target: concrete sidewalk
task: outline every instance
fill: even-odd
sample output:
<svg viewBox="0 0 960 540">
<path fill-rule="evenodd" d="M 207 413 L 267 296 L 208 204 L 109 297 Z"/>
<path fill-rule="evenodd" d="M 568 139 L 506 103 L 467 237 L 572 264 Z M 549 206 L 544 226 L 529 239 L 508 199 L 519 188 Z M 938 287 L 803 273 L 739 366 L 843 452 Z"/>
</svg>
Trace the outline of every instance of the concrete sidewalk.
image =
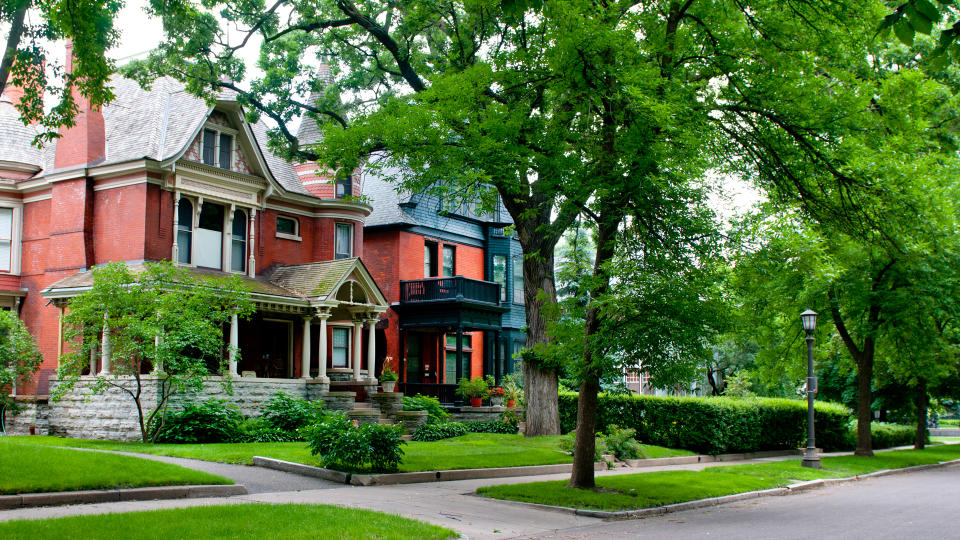
<svg viewBox="0 0 960 540">
<path fill-rule="evenodd" d="M 569 479 L 569 474 L 548 475 L 370 487 L 341 486 L 329 489 L 261 493 L 223 498 L 147 501 L 9 510 L 0 512 L 0 521 L 19 519 L 38 519 L 78 515 L 113 513 L 219 504 L 267 503 L 332 504 L 387 512 L 425 521 L 451 528 L 472 539 L 488 539 L 549 534 L 553 531 L 600 523 L 600 519 L 532 508 L 503 501 L 482 498 L 472 494 L 477 487 L 491 485 Z M 698 470 L 712 466 L 730 465 L 730 462 L 681 465 L 645 468 L 643 472 L 662 470 Z M 625 468 L 596 473 L 601 476 L 637 473 L 636 469 Z M 799 458 L 792 456 L 744 461 L 739 463 L 752 463 Z"/>
</svg>

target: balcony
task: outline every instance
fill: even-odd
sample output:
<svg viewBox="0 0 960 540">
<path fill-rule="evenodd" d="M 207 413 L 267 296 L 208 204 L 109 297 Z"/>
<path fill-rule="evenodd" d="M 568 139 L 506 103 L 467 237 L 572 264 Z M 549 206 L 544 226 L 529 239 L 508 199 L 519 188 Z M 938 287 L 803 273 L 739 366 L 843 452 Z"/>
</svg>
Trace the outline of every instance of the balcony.
<svg viewBox="0 0 960 540">
<path fill-rule="evenodd" d="M 405 303 L 454 301 L 478 302 L 500 306 L 500 284 L 456 276 L 452 277 L 432 278 L 400 282 L 401 287 L 400 302 Z"/>
<path fill-rule="evenodd" d="M 400 281 L 400 301 L 392 306 L 400 316 L 400 328 L 408 328 L 464 329 L 500 331 L 502 314 L 510 309 L 500 305 L 500 284 L 456 276 L 454 277 L 430 278 L 420 280 Z"/>
</svg>

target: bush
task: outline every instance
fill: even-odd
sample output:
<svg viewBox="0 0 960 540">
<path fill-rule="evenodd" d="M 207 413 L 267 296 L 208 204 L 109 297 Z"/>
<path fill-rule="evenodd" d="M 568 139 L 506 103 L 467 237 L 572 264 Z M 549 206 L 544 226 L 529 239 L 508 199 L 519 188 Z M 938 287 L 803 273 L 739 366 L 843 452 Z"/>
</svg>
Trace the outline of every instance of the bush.
<svg viewBox="0 0 960 540">
<path fill-rule="evenodd" d="M 901 446 L 913 445 L 915 441 L 916 426 L 873 421 L 871 425 L 872 448 L 879 449 Z M 849 436 L 848 449 L 856 448 L 857 426 L 857 420 L 852 420 L 849 424 Z M 926 438 L 926 442 L 929 442 L 929 431 L 927 431 Z"/>
<path fill-rule="evenodd" d="M 413 441 L 427 442 L 467 435 L 468 431 L 465 425 L 461 423 L 451 422 L 442 422 L 444 423 L 424 424 L 417 428 L 412 437 Z"/>
<path fill-rule="evenodd" d="M 635 438 L 636 430 L 631 428 L 622 429 L 618 426 L 613 424 L 607 427 L 607 433 L 603 438 L 605 445 L 610 453 L 614 454 L 616 458 L 621 460 L 628 459 L 640 459 L 644 457 L 641 445 Z"/>
<path fill-rule="evenodd" d="M 431 424 L 447 422 L 451 416 L 437 398 L 417 394 L 413 397 L 403 396 L 403 411 L 417 411 L 422 410 L 428 412 L 428 418 L 427 423 Z"/>
<path fill-rule="evenodd" d="M 290 432 L 272 427 L 264 424 L 259 418 L 249 418 L 241 424 L 239 439 L 235 442 L 255 443 L 291 442 L 298 440 L 302 440 L 296 432 Z"/>
<path fill-rule="evenodd" d="M 457 394 L 466 399 L 487 398 L 489 393 L 490 387 L 493 380 L 490 376 L 485 377 L 475 377 L 471 379 L 463 377 L 459 380 L 458 385 Z"/>
<path fill-rule="evenodd" d="M 328 415 L 320 422 L 302 429 L 312 455 L 319 456 L 321 465 L 343 471 L 384 473 L 397 471 L 404 453 L 401 447 L 405 442 L 401 438 L 404 433 L 403 427 L 383 424 L 364 424 L 356 425 L 343 414 L 336 413 Z"/>
<path fill-rule="evenodd" d="M 512 434 L 517 434 L 518 428 L 507 421 L 479 421 L 463 422 L 464 427 L 470 432 L 475 433 L 489 433 Z"/>
<path fill-rule="evenodd" d="M 302 428 L 320 421 L 323 417 L 323 401 L 309 401 L 284 392 L 275 392 L 268 401 L 263 404 L 260 418 L 264 426 L 288 433 L 289 440 L 302 440 L 297 431 Z"/>
<path fill-rule="evenodd" d="M 212 398 L 200 403 L 187 403 L 181 411 L 167 412 L 165 419 L 157 430 L 156 437 L 157 442 L 180 443 L 211 443 L 232 442 L 240 440 L 243 434 L 241 428 L 244 418 L 235 405 L 229 404 L 225 401 Z"/>
<path fill-rule="evenodd" d="M 575 442 L 576 432 L 574 431 L 562 436 L 559 440 L 559 448 L 566 453 L 573 454 L 575 446 Z M 594 461 L 598 462 L 603 460 L 603 455 L 609 453 L 609 452 L 603 437 L 598 435 L 595 440 L 595 452 Z"/>
<path fill-rule="evenodd" d="M 734 398 L 718 397 L 700 398 L 601 394 L 599 398 L 597 423 L 598 431 L 606 431 L 613 425 L 635 429 L 639 440 L 650 444 L 691 450 L 707 454 L 795 449 L 803 445 L 806 434 L 806 401 L 765 398 Z M 816 404 L 817 445 L 828 451 L 847 448 L 849 411 L 840 404 L 821 402 Z M 576 428 L 577 394 L 565 392 L 559 395 L 561 430 L 570 432 Z"/>
</svg>

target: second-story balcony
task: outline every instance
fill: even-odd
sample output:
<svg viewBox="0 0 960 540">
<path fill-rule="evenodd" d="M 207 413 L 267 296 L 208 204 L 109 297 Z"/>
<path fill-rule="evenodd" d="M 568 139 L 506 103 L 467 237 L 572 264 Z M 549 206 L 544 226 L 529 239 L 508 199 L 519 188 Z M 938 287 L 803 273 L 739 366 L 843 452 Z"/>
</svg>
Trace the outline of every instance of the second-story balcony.
<svg viewBox="0 0 960 540">
<path fill-rule="evenodd" d="M 500 287 L 497 283 L 457 276 L 405 281 L 400 282 L 400 301 L 392 307 L 400 314 L 400 327 L 472 328 L 480 330 L 499 330 L 501 326 L 501 315 L 509 309 L 500 305 Z"/>
<path fill-rule="evenodd" d="M 453 277 L 431 278 L 419 280 L 401 281 L 400 303 L 458 301 L 479 302 L 499 306 L 500 302 L 500 285 L 497 283 L 472 279 L 461 276 Z"/>
</svg>

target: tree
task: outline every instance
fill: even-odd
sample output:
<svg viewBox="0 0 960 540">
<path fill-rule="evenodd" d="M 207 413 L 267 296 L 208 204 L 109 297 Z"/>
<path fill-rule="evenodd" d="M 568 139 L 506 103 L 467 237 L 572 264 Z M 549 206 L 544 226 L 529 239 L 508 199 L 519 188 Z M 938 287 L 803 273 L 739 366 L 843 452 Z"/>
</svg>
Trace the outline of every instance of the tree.
<svg viewBox="0 0 960 540">
<path fill-rule="evenodd" d="M 240 279 L 194 278 L 188 270 L 166 263 L 147 263 L 139 275 L 124 263 L 112 263 L 94 269 L 94 287 L 71 300 L 64 321 L 64 338 L 74 346 L 62 356 L 58 374 L 61 382 L 55 393 L 56 400 L 73 389 L 99 349 L 110 361 L 109 373 L 91 374 L 97 377 L 89 389 L 94 395 L 113 388 L 127 394 L 135 403 L 142 440 L 146 443 L 162 418 L 156 416 L 164 411 L 171 396 L 179 392 L 202 389 L 206 376 L 224 371 L 229 354 L 237 355 L 239 351 L 223 351 L 223 328 L 234 315 L 243 318 L 254 310 Z M 156 379 L 157 400 L 148 408 L 143 400 L 145 372 Z M 229 389 L 230 378 L 225 378 L 222 383 Z"/>
<path fill-rule="evenodd" d="M 114 96 L 107 83 L 115 70 L 113 62 L 105 56 L 106 51 L 116 45 L 119 35 L 114 26 L 114 20 L 123 3 L 119 0 L 98 1 L 84 0 L 10 0 L 0 4 L 0 23 L 10 25 L 0 63 L 0 94 L 10 81 L 25 92 L 16 105 L 24 124 L 36 123 L 46 130 L 37 137 L 38 143 L 55 139 L 60 126 L 74 126 L 74 118 L 78 112 L 77 97 L 82 94 L 96 108 L 111 101 Z M 65 72 L 48 58 L 44 42 L 62 39 L 72 40 L 72 70 Z M 48 79 L 47 65 L 53 66 L 54 80 L 63 75 L 62 84 Z M 52 107 L 45 107 L 45 98 L 56 102 Z M 37 17 L 26 17 L 32 9 Z"/>
<path fill-rule="evenodd" d="M 14 311 L 2 310 L 0 314 L 0 423 L 3 422 L 4 411 L 15 413 L 20 410 L 17 402 L 12 395 L 16 387 L 29 383 L 38 369 L 42 360 L 42 356 L 33 337 Z"/>
</svg>

